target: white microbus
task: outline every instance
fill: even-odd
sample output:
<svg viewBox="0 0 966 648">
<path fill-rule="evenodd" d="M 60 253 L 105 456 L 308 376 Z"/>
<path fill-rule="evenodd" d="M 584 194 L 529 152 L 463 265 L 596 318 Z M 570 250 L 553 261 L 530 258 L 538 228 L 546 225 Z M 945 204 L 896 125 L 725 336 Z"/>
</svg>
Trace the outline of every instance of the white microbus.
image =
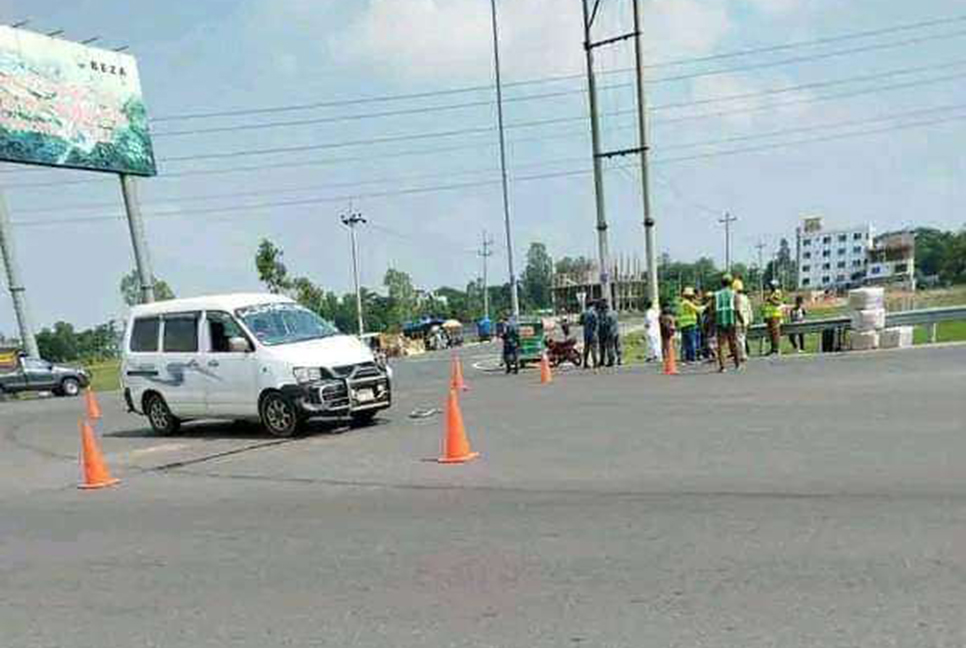
<svg viewBox="0 0 966 648">
<path fill-rule="evenodd" d="M 128 409 L 146 416 L 156 432 L 173 434 L 184 420 L 197 419 L 260 420 L 270 434 L 283 437 L 296 433 L 302 420 L 314 417 L 349 417 L 356 422 L 367 422 L 391 404 L 391 370 L 375 359 L 369 348 L 353 336 L 344 335 L 314 313 L 283 296 L 268 294 L 232 294 L 172 300 L 133 307 L 125 332 L 121 377 Z"/>
</svg>

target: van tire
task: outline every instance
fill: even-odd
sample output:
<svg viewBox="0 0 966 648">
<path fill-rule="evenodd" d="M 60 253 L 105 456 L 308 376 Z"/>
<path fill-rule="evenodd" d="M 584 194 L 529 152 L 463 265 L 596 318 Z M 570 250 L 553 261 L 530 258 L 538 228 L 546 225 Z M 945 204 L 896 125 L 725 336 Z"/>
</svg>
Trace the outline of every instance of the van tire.
<svg viewBox="0 0 966 648">
<path fill-rule="evenodd" d="M 166 436 L 174 434 L 178 432 L 181 425 L 181 421 L 173 415 L 162 396 L 156 393 L 149 393 L 144 400 L 144 411 L 155 433 Z"/>
<path fill-rule="evenodd" d="M 260 401 L 259 411 L 262 424 L 266 431 L 273 436 L 279 438 L 287 438 L 296 434 L 302 421 L 296 405 L 292 400 L 279 392 L 273 391 L 265 394 Z"/>
</svg>

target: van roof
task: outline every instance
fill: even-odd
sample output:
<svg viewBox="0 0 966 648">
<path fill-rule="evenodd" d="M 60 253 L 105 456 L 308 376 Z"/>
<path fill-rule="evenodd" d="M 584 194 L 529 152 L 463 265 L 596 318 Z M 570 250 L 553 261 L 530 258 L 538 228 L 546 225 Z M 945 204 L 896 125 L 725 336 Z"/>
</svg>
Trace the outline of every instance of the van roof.
<svg viewBox="0 0 966 648">
<path fill-rule="evenodd" d="M 231 312 L 239 308 L 261 304 L 276 303 L 295 303 L 292 299 L 286 296 L 268 293 L 233 293 L 228 294 L 204 296 L 189 298 L 169 300 L 134 306 L 131 311 L 132 316 L 139 317 L 189 311 L 210 310 L 222 310 Z"/>
</svg>

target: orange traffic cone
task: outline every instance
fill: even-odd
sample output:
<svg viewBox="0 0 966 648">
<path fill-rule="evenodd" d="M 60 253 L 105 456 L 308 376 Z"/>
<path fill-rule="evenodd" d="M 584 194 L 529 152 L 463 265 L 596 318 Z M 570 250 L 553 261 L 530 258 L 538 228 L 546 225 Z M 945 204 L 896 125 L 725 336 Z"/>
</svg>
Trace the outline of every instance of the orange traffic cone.
<svg viewBox="0 0 966 648">
<path fill-rule="evenodd" d="M 547 354 L 545 353 L 541 357 L 540 370 L 541 384 L 549 384 L 553 382 L 552 372 Z"/>
<path fill-rule="evenodd" d="M 673 343 L 668 345 L 667 353 L 665 354 L 664 365 L 664 375 L 678 375 L 678 371 L 675 356 L 675 348 Z"/>
<path fill-rule="evenodd" d="M 450 391 L 446 414 L 446 425 L 443 455 L 436 460 L 440 463 L 464 463 L 479 457 L 479 453 L 472 452 L 465 431 L 462 416 L 459 406 L 457 393 L 454 389 Z"/>
<path fill-rule="evenodd" d="M 82 420 L 80 424 L 82 447 L 83 482 L 77 486 L 82 489 L 97 489 L 115 485 L 121 481 L 111 476 L 97 444 L 93 430 L 88 422 Z"/>
<path fill-rule="evenodd" d="M 451 389 L 458 391 L 470 391 L 464 380 L 461 361 L 458 356 L 454 353 L 452 358 L 451 379 Z"/>
<path fill-rule="evenodd" d="M 90 421 L 98 420 L 102 418 L 102 414 L 101 409 L 94 393 L 90 388 L 87 388 L 85 395 L 87 418 Z"/>
</svg>

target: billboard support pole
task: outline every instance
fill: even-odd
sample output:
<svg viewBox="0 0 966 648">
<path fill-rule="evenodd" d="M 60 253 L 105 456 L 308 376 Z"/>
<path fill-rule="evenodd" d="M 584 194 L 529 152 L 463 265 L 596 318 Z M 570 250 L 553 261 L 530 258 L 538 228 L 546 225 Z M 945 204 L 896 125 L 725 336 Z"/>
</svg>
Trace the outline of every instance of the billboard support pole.
<svg viewBox="0 0 966 648">
<path fill-rule="evenodd" d="M 26 300 L 25 290 L 20 277 L 19 267 L 17 263 L 11 223 L 9 219 L 5 198 L 0 191 L 0 250 L 6 271 L 8 285 L 20 331 L 21 342 L 26 355 L 33 358 L 40 358 L 39 352 Z"/>
<path fill-rule="evenodd" d="M 140 288 L 141 303 L 150 303 L 155 301 L 154 278 L 144 230 L 143 219 L 140 208 L 137 190 L 136 177 L 125 174 L 120 174 L 121 185 L 132 242 Z"/>
</svg>

